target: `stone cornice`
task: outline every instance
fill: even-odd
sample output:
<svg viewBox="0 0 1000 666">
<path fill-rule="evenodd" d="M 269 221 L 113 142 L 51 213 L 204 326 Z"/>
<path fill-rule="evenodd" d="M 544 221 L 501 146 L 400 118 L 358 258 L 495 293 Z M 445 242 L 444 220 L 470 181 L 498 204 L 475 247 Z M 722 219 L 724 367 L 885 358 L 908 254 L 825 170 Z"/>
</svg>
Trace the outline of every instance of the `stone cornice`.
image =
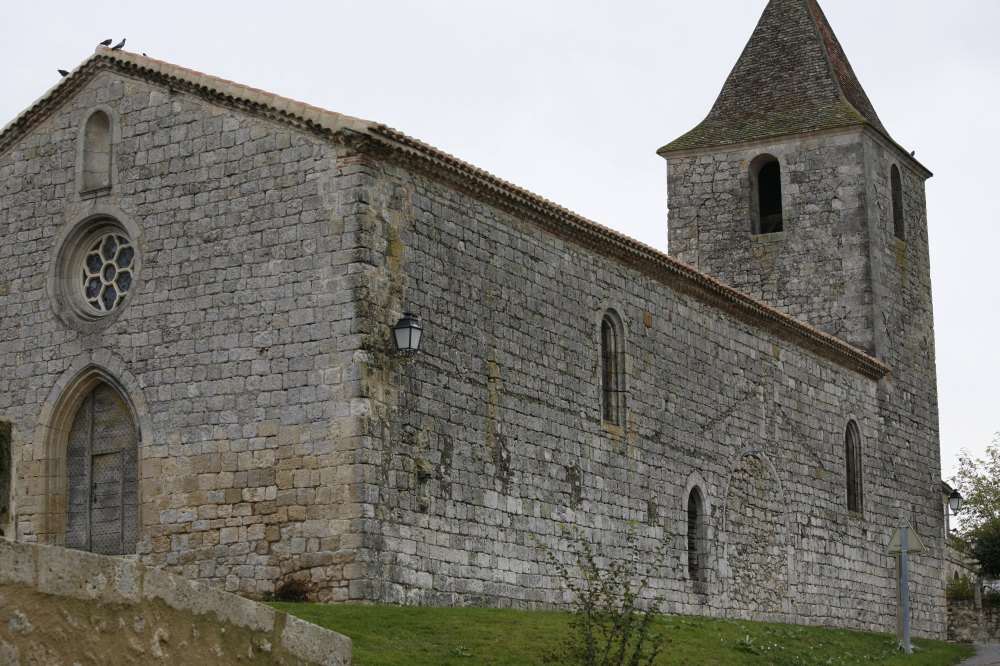
<svg viewBox="0 0 1000 666">
<path fill-rule="evenodd" d="M 613 258 L 679 291 L 693 296 L 712 305 L 745 322 L 767 329 L 779 337 L 790 340 L 871 379 L 878 379 L 888 374 L 889 368 L 873 357 L 839 339 L 788 315 L 636 240 L 600 225 L 400 132 L 384 125 L 372 125 L 368 132 L 383 141 L 384 147 L 396 153 L 396 158 L 521 215 L 525 215 L 548 232 L 599 253 Z"/>
</svg>

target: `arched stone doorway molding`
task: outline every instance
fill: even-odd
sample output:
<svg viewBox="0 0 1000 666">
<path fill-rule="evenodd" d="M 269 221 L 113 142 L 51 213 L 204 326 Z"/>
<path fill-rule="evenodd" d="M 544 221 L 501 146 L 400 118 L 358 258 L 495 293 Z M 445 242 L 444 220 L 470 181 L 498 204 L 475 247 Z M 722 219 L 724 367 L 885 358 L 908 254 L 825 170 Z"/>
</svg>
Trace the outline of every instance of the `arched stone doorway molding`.
<svg viewBox="0 0 1000 666">
<path fill-rule="evenodd" d="M 724 606 L 744 617 L 759 617 L 763 614 L 787 612 L 790 575 L 788 516 L 782 499 L 783 493 L 777 472 L 763 452 L 744 450 L 740 455 L 737 463 L 730 474 L 723 512 L 724 565 L 719 568 L 724 569 L 728 582 L 722 586 L 725 591 Z"/>
<path fill-rule="evenodd" d="M 148 413 L 139 385 L 120 358 L 104 350 L 80 356 L 54 385 L 40 413 L 35 439 L 35 451 L 42 459 L 42 498 L 36 498 L 43 507 L 38 533 L 38 542 L 114 554 L 135 553 L 141 526 L 141 469 L 144 450 L 149 451 L 151 430 Z"/>
</svg>

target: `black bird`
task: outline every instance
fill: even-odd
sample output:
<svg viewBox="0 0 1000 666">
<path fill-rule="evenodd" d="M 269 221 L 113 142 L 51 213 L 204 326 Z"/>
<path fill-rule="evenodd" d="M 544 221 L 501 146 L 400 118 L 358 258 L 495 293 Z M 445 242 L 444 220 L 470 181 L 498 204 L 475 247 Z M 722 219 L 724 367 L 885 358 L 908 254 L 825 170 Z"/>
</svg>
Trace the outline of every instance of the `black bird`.
<svg viewBox="0 0 1000 666">
<path fill-rule="evenodd" d="M 119 43 L 112 47 L 112 50 L 115 51 L 121 50 L 124 47 L 126 40 L 124 37 Z"/>
<path fill-rule="evenodd" d="M 911 151 L 910 156 L 915 156 L 915 151 Z"/>
<path fill-rule="evenodd" d="M 110 38 L 100 42 L 100 45 L 106 46 L 106 47 L 111 45 L 114 39 Z"/>
<path fill-rule="evenodd" d="M 62 69 L 58 69 L 57 71 L 62 77 L 66 77 L 69 73 L 68 71 Z"/>
</svg>

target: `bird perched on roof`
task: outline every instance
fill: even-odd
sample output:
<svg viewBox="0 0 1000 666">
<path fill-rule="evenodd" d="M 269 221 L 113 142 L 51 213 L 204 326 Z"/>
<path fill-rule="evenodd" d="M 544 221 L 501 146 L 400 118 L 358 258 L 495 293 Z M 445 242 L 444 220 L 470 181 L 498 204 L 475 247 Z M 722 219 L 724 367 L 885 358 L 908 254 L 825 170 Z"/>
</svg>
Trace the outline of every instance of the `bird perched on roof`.
<svg viewBox="0 0 1000 666">
<path fill-rule="evenodd" d="M 66 77 L 69 73 L 68 71 L 62 69 L 58 69 L 57 71 L 62 77 Z"/>
<path fill-rule="evenodd" d="M 911 151 L 910 156 L 915 156 L 915 151 Z"/>
<path fill-rule="evenodd" d="M 124 37 L 119 43 L 112 47 L 112 50 L 115 51 L 121 50 L 124 47 L 126 40 Z"/>
<path fill-rule="evenodd" d="M 99 43 L 99 44 L 107 47 L 111 45 L 113 41 L 113 38 L 109 38 Z"/>
</svg>

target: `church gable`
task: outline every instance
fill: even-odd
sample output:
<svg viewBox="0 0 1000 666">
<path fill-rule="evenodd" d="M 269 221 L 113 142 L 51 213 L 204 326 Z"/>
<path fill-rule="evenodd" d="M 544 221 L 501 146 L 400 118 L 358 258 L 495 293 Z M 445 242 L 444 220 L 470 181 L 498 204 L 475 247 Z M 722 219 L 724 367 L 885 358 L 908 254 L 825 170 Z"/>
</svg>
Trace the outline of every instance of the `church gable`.
<svg viewBox="0 0 1000 666">
<path fill-rule="evenodd" d="M 13 280 L 0 290 L 3 417 L 11 419 L 18 460 L 35 435 L 52 443 L 41 460 L 18 467 L 12 516 L 19 537 L 85 548 L 136 552 L 148 562 L 181 572 L 181 563 L 212 560 L 202 577 L 221 586 L 237 581 L 236 566 L 260 567 L 237 588 L 252 595 L 272 589 L 282 576 L 273 547 L 297 572 L 332 560 L 353 510 L 351 434 L 357 430 L 350 406 L 359 389 L 353 367 L 356 292 L 365 256 L 364 226 L 343 209 L 356 187 L 349 167 L 337 168 L 342 149 L 308 129 L 257 114 L 113 66 L 86 67 L 3 135 L 0 258 Z M 82 397 L 64 397 L 92 367 L 113 382 L 131 376 L 131 404 L 143 404 L 152 416 L 135 451 L 113 442 L 58 438 L 81 412 Z M 115 481 L 130 487 L 119 494 L 112 492 Z M 123 541 L 106 545 L 108 534 Z"/>
</svg>

